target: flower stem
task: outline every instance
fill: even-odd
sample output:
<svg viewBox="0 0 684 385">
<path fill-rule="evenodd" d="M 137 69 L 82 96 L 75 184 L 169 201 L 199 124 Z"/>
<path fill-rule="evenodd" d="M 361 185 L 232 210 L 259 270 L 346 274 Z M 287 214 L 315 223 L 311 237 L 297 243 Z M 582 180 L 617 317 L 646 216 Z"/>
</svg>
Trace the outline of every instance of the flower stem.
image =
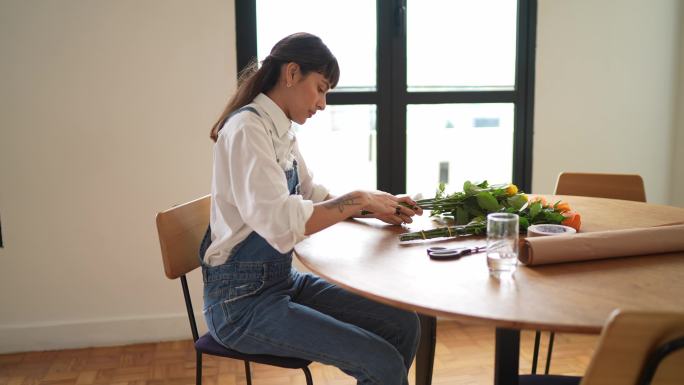
<svg viewBox="0 0 684 385">
<path fill-rule="evenodd" d="M 400 241 L 423 240 L 444 237 L 452 237 L 468 235 L 476 235 L 483 234 L 486 230 L 486 224 L 483 222 L 474 222 L 466 225 L 454 226 L 449 226 L 428 230 L 405 233 L 400 235 Z"/>
</svg>

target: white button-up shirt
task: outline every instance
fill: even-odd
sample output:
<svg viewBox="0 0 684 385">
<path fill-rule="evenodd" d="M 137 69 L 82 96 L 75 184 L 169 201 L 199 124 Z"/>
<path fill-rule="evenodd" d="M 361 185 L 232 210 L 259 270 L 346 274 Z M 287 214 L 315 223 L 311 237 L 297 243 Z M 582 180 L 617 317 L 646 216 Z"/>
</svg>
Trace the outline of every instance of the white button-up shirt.
<svg viewBox="0 0 684 385">
<path fill-rule="evenodd" d="M 219 133 L 214 152 L 210 221 L 212 242 L 205 255 L 204 262 L 215 267 L 227 261 L 233 248 L 254 230 L 281 254 L 292 250 L 295 244 L 305 238 L 305 224 L 313 213 L 313 203 L 323 201 L 329 192 L 325 187 L 313 183 L 312 174 L 308 169 L 300 152 L 290 121 L 277 104 L 264 94 L 259 94 L 249 106 L 258 111 L 259 115 L 249 111 L 243 111 L 236 114 L 227 121 Z M 301 195 L 290 195 L 284 171 L 293 168 L 293 159 L 297 159 Z"/>
</svg>

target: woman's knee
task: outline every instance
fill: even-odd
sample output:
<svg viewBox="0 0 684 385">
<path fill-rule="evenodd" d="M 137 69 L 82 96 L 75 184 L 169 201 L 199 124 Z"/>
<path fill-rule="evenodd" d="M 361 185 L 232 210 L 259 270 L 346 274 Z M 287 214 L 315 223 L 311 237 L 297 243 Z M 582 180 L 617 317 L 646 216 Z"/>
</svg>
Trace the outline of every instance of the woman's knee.
<svg viewBox="0 0 684 385">
<path fill-rule="evenodd" d="M 420 338 L 420 334 L 421 330 L 420 325 L 420 320 L 417 313 L 408 311 L 398 310 L 393 320 L 398 328 L 398 332 L 394 337 L 394 344 L 397 350 L 402 357 L 403 364 L 406 370 L 410 367 L 417 351 Z"/>
<path fill-rule="evenodd" d="M 362 383 L 366 383 L 382 385 L 392 384 L 401 385 L 408 385 L 407 370 L 405 366 L 403 357 L 394 349 L 388 347 L 388 349 L 379 349 L 372 353 L 372 357 L 369 357 L 363 361 L 362 377 L 366 378 L 357 378 Z"/>
<path fill-rule="evenodd" d="M 406 337 L 407 340 L 417 342 L 419 338 L 420 334 L 420 320 L 418 316 L 415 312 L 409 311 L 401 311 L 400 315 L 397 317 L 397 321 L 400 325 L 401 329 Z"/>
</svg>

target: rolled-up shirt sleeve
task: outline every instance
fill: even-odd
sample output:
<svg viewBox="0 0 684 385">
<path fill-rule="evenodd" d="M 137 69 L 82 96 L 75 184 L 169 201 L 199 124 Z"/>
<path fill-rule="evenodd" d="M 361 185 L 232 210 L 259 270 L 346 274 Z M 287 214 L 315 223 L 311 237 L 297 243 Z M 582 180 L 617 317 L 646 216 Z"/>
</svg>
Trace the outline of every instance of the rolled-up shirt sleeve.
<svg viewBox="0 0 684 385">
<path fill-rule="evenodd" d="M 264 127 L 255 120 L 235 127 L 219 137 L 217 142 L 216 163 L 225 166 L 228 172 L 222 173 L 230 178 L 229 184 L 232 188 L 232 198 L 245 224 L 254 230 L 279 252 L 285 253 L 293 249 L 295 244 L 305 238 L 305 225 L 313 211 L 313 202 L 298 195 L 290 195 L 283 171 L 276 161 L 272 142 Z"/>
<path fill-rule="evenodd" d="M 314 183 L 313 174 L 307 165 L 299 149 L 297 142 L 295 140 L 295 144 L 293 148 L 293 152 L 299 163 L 298 169 L 302 196 L 306 199 L 310 200 L 316 203 L 324 201 L 329 194 L 329 190 L 323 185 Z"/>
</svg>

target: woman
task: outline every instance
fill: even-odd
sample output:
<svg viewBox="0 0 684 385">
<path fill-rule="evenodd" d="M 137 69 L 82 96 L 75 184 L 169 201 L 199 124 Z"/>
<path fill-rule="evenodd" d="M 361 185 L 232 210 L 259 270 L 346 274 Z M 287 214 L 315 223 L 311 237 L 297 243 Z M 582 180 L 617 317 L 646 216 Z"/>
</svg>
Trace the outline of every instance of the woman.
<svg viewBox="0 0 684 385">
<path fill-rule="evenodd" d="M 407 373 L 416 351 L 419 337 L 419 322 L 416 314 L 376 303 L 346 291 L 311 274 L 302 274 L 292 268 L 292 251 L 295 244 L 309 235 L 362 212 L 391 224 L 410 222 L 413 215 L 423 213 L 419 207 L 413 210 L 399 203 L 415 207 L 414 200 L 378 191 L 355 191 L 333 198 L 323 186 L 315 184 L 298 148 L 290 121 L 301 124 L 326 106 L 326 93 L 337 84 L 339 77 L 337 60 L 319 38 L 310 34 L 298 33 L 286 37 L 275 45 L 258 70 L 255 65 L 241 75 L 239 88 L 210 132 L 215 142 L 210 226 L 200 251 L 205 285 L 204 312 L 210 333 L 221 344 L 241 352 L 296 357 L 333 365 L 357 379 L 359 384 L 408 384 Z"/>
</svg>

